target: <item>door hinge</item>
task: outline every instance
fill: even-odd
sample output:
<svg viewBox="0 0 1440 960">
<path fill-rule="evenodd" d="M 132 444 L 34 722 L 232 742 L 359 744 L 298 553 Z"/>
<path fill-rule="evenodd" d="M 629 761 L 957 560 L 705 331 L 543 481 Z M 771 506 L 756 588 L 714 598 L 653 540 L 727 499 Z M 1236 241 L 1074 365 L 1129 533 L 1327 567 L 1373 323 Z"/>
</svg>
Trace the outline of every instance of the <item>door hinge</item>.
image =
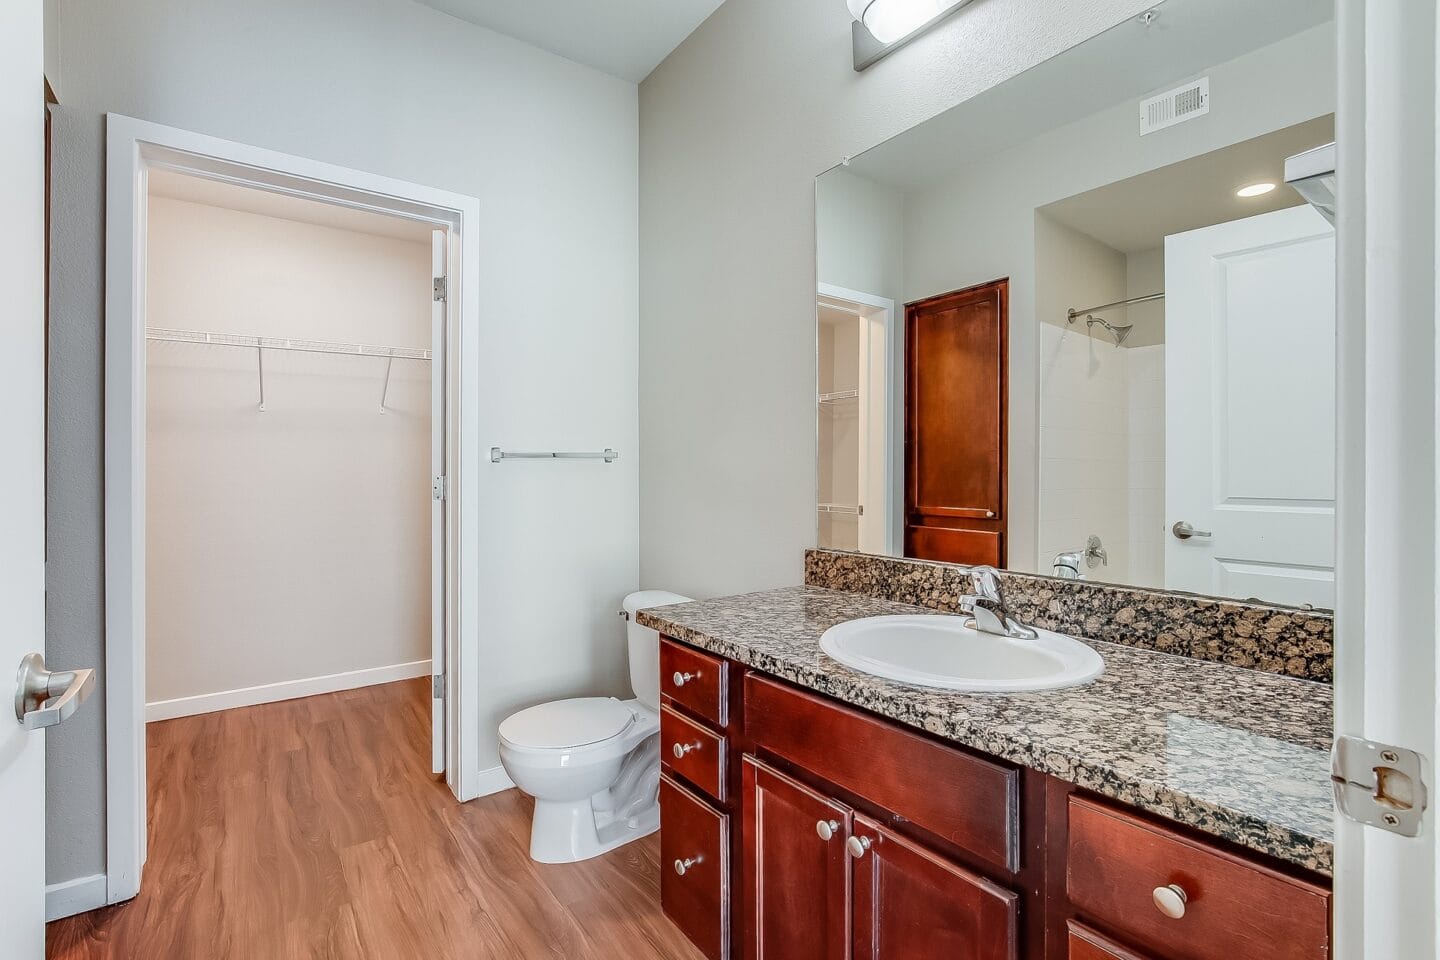
<svg viewBox="0 0 1440 960">
<path fill-rule="evenodd" d="M 1349 819 L 1408 837 L 1419 836 L 1424 811 L 1428 805 L 1428 789 L 1422 778 L 1425 765 L 1424 756 L 1412 750 L 1349 736 L 1340 736 L 1334 740 L 1331 761 L 1331 780 L 1337 809 Z"/>
<path fill-rule="evenodd" d="M 434 277 L 432 291 L 434 301 L 445 301 L 448 297 L 448 277 Z"/>
<path fill-rule="evenodd" d="M 442 501 L 446 500 L 447 490 L 447 477 L 443 476 L 436 476 L 432 478 L 432 501 Z"/>
<path fill-rule="evenodd" d="M 432 675 L 432 699 L 443 699 L 445 695 L 445 677 L 442 673 L 438 675 Z"/>
</svg>

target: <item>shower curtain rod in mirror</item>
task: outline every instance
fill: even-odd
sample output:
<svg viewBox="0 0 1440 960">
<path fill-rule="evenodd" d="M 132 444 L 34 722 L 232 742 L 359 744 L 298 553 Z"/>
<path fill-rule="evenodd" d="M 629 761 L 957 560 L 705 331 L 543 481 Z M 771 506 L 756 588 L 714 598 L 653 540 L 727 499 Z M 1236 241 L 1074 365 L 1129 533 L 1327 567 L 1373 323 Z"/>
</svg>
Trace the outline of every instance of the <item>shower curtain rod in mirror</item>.
<svg viewBox="0 0 1440 960">
<path fill-rule="evenodd" d="M 1072 323 L 1080 316 L 1101 311 L 1115 307 L 1154 301 L 1165 298 L 1164 291 L 1156 293 L 1112 302 L 1100 305 L 1080 309 L 1072 308 L 1067 311 L 1067 322 Z"/>
</svg>

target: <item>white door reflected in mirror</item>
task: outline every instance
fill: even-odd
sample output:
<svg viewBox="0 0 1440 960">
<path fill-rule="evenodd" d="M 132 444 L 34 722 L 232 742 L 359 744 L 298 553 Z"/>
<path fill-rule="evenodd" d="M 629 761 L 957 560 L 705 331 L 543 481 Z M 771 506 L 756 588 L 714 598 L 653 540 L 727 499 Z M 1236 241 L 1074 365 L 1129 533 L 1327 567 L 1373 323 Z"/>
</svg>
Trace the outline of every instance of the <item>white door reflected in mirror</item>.
<svg viewBox="0 0 1440 960">
<path fill-rule="evenodd" d="M 1169 236 L 1164 249 L 1168 300 L 1165 405 L 1165 519 L 1175 521 L 1165 547 L 1166 588 L 1327 608 L 1334 607 L 1335 473 L 1335 235 L 1326 218 L 1306 205 Z"/>
</svg>

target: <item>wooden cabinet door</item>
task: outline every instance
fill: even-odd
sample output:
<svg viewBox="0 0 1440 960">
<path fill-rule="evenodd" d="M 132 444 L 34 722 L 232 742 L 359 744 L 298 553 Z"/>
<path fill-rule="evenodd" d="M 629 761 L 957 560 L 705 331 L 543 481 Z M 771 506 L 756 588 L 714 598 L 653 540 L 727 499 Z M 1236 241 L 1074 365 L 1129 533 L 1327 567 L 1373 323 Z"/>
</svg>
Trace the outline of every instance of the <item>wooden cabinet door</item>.
<svg viewBox="0 0 1440 960">
<path fill-rule="evenodd" d="M 746 957 L 752 960 L 841 960 L 849 956 L 849 898 L 850 862 L 845 845 L 850 832 L 851 810 L 746 756 L 743 771 L 743 841 Z"/>
<path fill-rule="evenodd" d="M 950 562 L 1005 565 L 1008 405 L 1008 281 L 1002 280 L 908 305 L 906 309 L 905 408 L 906 493 L 905 548 L 906 556 Z"/>
<path fill-rule="evenodd" d="M 949 960 L 1015 960 L 1018 956 L 1018 896 L 903 838 L 861 815 L 855 815 L 853 830 L 855 840 L 853 910 L 854 960 L 907 960 L 918 957 L 934 957 Z"/>
</svg>

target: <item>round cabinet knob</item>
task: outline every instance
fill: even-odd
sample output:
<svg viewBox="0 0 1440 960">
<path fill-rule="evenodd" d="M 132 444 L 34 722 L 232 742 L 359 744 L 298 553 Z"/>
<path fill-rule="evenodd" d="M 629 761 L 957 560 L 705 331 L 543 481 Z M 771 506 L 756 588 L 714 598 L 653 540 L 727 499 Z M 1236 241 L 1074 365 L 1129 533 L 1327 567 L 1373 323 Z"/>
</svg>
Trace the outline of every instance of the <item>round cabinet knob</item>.
<svg viewBox="0 0 1440 960">
<path fill-rule="evenodd" d="M 699 674 L 683 673 L 678 671 L 673 674 L 672 678 L 673 682 L 676 687 L 683 687 L 689 681 L 697 678 Z"/>
<path fill-rule="evenodd" d="M 848 852 L 852 857 L 857 859 L 862 858 L 871 846 L 871 842 L 868 837 L 860 836 L 851 836 L 846 843 L 846 847 Z"/>
<path fill-rule="evenodd" d="M 703 857 L 693 857 L 695 858 L 676 859 L 673 864 L 676 874 L 683 877 L 689 870 L 703 861 Z"/>
<path fill-rule="evenodd" d="M 838 822 L 834 820 L 821 820 L 816 823 L 816 831 L 820 839 L 827 842 L 831 840 L 836 832 L 839 828 Z"/>
<path fill-rule="evenodd" d="M 699 742 L 685 744 L 675 743 L 672 748 L 672 752 L 676 760 L 683 759 L 690 751 L 700 749 L 703 745 Z"/>
<path fill-rule="evenodd" d="M 1185 915 L 1188 896 L 1183 888 L 1175 884 L 1155 888 L 1152 894 L 1153 901 L 1158 910 L 1167 917 L 1174 919 L 1181 919 Z"/>
</svg>

